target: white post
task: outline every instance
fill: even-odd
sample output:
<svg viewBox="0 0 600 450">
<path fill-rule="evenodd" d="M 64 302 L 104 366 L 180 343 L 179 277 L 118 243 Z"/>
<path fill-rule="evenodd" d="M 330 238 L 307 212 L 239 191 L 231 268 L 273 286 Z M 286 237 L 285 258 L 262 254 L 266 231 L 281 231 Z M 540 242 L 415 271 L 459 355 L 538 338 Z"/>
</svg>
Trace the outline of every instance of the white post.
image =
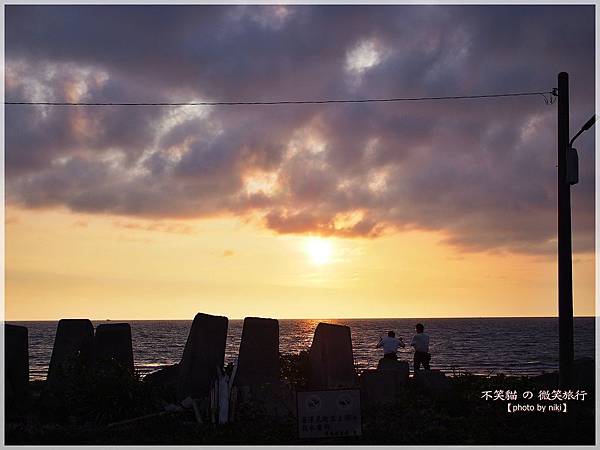
<svg viewBox="0 0 600 450">
<path fill-rule="evenodd" d="M 221 367 L 217 367 L 217 376 L 216 383 L 218 410 L 218 423 L 223 424 L 227 423 L 229 419 L 229 407 L 231 390 L 237 369 L 237 365 L 235 365 L 231 375 L 227 375 Z"/>
</svg>

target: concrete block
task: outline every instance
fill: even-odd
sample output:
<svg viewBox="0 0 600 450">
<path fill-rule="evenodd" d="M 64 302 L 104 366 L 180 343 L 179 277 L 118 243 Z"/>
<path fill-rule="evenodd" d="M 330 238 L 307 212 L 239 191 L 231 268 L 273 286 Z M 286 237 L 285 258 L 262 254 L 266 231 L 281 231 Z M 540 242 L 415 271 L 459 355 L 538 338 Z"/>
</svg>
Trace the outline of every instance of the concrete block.
<svg viewBox="0 0 600 450">
<path fill-rule="evenodd" d="M 24 407 L 29 398 L 29 363 L 28 340 L 28 330 L 26 327 L 9 324 L 5 324 L 5 397 L 7 407 L 15 406 L 18 408 Z"/>
<path fill-rule="evenodd" d="M 397 404 L 399 395 L 406 389 L 408 378 L 407 373 L 404 377 L 404 372 L 400 370 L 366 370 L 362 372 L 360 379 L 361 399 L 365 407 L 371 407 L 384 404 Z"/>
<path fill-rule="evenodd" d="M 131 326 L 127 323 L 112 323 L 108 324 L 100 324 L 96 328 L 93 344 L 93 358 L 96 369 L 105 369 L 115 364 L 133 373 L 134 369 L 134 365 L 131 334 Z"/>
<path fill-rule="evenodd" d="M 272 383 L 279 380 L 280 371 L 279 352 L 279 325 L 278 320 L 252 317 L 247 317 L 244 321 L 238 360 L 238 366 L 234 384 L 238 386 L 243 386 L 260 385 L 266 383 Z"/>
<path fill-rule="evenodd" d="M 165 366 L 153 372 L 146 374 L 143 379 L 143 382 L 159 386 L 176 386 L 178 381 L 179 373 L 179 365 L 177 362 L 176 364 L 170 365 Z"/>
<path fill-rule="evenodd" d="M 357 378 L 354 363 L 350 328 L 346 326 L 323 323 L 319 323 L 316 329 L 309 354 L 309 384 L 312 389 L 324 389 L 352 387 L 357 385 Z"/>
<path fill-rule="evenodd" d="M 439 394 L 444 393 L 450 390 L 450 383 L 443 372 L 436 370 L 418 370 L 415 376 L 415 380 L 417 388 L 423 391 L 435 394 Z"/>
<path fill-rule="evenodd" d="M 47 386 L 52 389 L 58 388 L 64 384 L 71 370 L 82 365 L 87 365 L 91 362 L 92 348 L 94 336 L 94 328 L 90 320 L 86 319 L 61 319 L 58 323 L 49 368 L 47 380 Z"/>
<path fill-rule="evenodd" d="M 179 367 L 178 390 L 178 398 L 183 399 L 189 396 L 195 399 L 202 399 L 209 394 L 217 375 L 217 368 L 223 368 L 228 324 L 228 317 L 216 316 L 199 313 L 194 318 Z"/>
<path fill-rule="evenodd" d="M 377 370 L 392 370 L 401 372 L 401 378 L 404 383 L 408 383 L 409 375 L 409 366 L 408 362 L 404 361 L 393 360 L 388 358 L 381 358 L 378 363 Z"/>
</svg>

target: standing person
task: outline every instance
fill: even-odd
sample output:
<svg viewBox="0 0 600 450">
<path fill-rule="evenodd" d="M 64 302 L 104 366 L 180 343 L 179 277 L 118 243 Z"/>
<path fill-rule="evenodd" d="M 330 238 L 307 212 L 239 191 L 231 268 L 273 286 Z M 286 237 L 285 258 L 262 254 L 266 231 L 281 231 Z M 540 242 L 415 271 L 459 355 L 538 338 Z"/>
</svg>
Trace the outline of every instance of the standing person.
<svg viewBox="0 0 600 450">
<path fill-rule="evenodd" d="M 413 346 L 415 350 L 414 355 L 414 374 L 419 370 L 419 367 L 422 363 L 424 370 L 429 370 L 430 368 L 429 362 L 431 358 L 429 351 L 429 335 L 424 332 L 424 325 L 420 323 L 415 325 L 416 333 L 412 339 L 411 346 Z"/>
<path fill-rule="evenodd" d="M 399 347 L 405 348 L 405 345 L 401 337 L 400 339 L 395 337 L 395 331 L 389 331 L 387 337 L 381 337 L 376 347 L 379 348 L 383 347 L 384 357 L 385 358 L 397 360 L 397 351 Z"/>
</svg>

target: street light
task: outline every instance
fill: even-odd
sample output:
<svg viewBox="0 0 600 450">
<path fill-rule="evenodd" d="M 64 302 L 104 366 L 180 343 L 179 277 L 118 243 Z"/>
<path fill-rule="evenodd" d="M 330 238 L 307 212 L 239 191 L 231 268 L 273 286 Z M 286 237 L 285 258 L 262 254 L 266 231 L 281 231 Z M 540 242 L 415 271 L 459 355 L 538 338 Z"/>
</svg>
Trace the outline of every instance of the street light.
<svg viewBox="0 0 600 450">
<path fill-rule="evenodd" d="M 582 127 L 576 135 L 570 140 L 569 145 L 571 147 L 574 141 L 585 131 L 586 131 L 592 127 L 596 120 L 596 114 L 594 114 Z"/>
<path fill-rule="evenodd" d="M 579 180 L 578 165 L 579 167 L 577 150 L 572 147 L 573 142 L 585 131 L 592 127 L 596 120 L 596 115 L 594 114 L 582 127 L 574 137 L 569 141 L 567 153 L 567 180 L 571 186 L 572 185 L 577 184 Z"/>
</svg>

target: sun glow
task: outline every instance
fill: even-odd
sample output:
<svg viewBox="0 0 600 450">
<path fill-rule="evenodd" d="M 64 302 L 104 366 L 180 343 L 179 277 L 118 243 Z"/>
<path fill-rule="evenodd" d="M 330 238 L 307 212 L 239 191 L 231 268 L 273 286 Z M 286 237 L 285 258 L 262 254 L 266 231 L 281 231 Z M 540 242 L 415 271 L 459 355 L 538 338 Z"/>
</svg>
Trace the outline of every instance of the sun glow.
<svg viewBox="0 0 600 450">
<path fill-rule="evenodd" d="M 331 242 L 325 239 L 312 237 L 314 238 L 309 238 L 306 244 L 306 249 L 313 263 L 318 265 L 322 265 L 331 262 L 332 247 Z"/>
</svg>

